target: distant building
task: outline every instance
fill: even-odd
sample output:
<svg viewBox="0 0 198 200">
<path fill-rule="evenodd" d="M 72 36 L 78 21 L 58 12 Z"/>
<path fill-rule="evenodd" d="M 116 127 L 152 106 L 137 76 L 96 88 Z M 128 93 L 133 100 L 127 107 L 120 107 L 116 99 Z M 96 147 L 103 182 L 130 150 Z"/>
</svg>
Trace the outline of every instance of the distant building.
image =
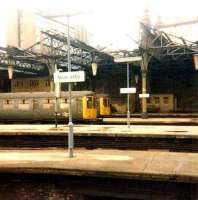
<svg viewBox="0 0 198 200">
<path fill-rule="evenodd" d="M 12 79 L 11 82 L 11 92 L 42 92 L 44 91 L 49 92 L 51 90 L 50 85 L 50 79 L 46 77 L 41 77 L 43 78 L 30 78 L 16 79 Z"/>
<path fill-rule="evenodd" d="M 182 20 L 175 22 L 170 23 L 166 23 L 158 19 L 155 25 L 156 28 L 165 31 L 165 32 L 176 36 L 181 37 L 190 41 L 198 41 L 198 35 L 197 37 L 198 29 L 198 18 L 194 18 L 196 19 L 188 20 Z"/>
<path fill-rule="evenodd" d="M 47 13 L 39 13 L 41 14 L 33 12 L 32 10 L 20 10 L 14 9 L 9 12 L 7 27 L 7 45 L 10 46 L 25 49 L 29 48 L 38 42 L 43 40 L 43 36 L 40 31 L 53 31 L 56 33 L 67 33 L 67 28 L 65 23 L 67 22 L 60 22 L 60 23 L 55 20 L 46 18 L 48 17 L 42 17 L 41 15 L 47 15 Z M 89 35 L 85 27 L 79 25 L 74 28 L 75 27 L 70 27 L 70 32 L 72 37 L 76 38 L 86 43 L 88 43 L 88 35 Z M 42 45 L 36 45 L 34 49 L 35 50 L 40 52 L 44 51 Z"/>
<path fill-rule="evenodd" d="M 27 49 L 25 48 L 27 48 L 34 44 L 36 41 L 36 28 L 34 24 L 33 15 L 33 13 L 28 11 L 23 10 L 11 10 L 9 13 L 8 17 L 7 34 L 7 45 L 10 46 Z"/>
<path fill-rule="evenodd" d="M 81 25 L 78 25 L 74 26 L 74 37 L 79 40 L 88 44 L 89 44 L 90 40 L 90 35 L 87 30 L 86 27 L 85 27 Z"/>
</svg>

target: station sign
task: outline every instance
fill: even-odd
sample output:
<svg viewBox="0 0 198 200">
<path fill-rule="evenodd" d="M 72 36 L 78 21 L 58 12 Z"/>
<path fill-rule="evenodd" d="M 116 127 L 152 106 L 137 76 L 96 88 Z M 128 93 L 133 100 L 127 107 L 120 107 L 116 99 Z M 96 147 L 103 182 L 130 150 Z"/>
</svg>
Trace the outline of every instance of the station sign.
<svg viewBox="0 0 198 200">
<path fill-rule="evenodd" d="M 67 82 L 65 83 L 78 82 L 84 82 L 85 80 L 85 72 L 83 71 L 76 71 L 72 72 L 55 72 L 54 75 L 54 82 L 62 83 Z"/>
<path fill-rule="evenodd" d="M 120 88 L 120 93 L 123 94 L 136 93 L 136 88 Z"/>
<path fill-rule="evenodd" d="M 150 96 L 150 94 L 139 94 L 139 98 L 149 98 Z"/>
<path fill-rule="evenodd" d="M 141 56 L 137 56 L 135 57 L 126 57 L 116 58 L 115 57 L 114 62 L 119 63 L 128 63 L 137 62 L 142 60 L 142 57 Z"/>
</svg>

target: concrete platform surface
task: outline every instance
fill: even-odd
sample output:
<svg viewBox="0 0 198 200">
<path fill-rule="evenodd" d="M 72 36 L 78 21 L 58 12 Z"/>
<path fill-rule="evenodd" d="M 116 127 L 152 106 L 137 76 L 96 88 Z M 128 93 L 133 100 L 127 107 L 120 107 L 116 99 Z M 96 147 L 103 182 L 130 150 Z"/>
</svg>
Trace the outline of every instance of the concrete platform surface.
<svg viewBox="0 0 198 200">
<path fill-rule="evenodd" d="M 96 150 L 85 150 L 81 149 L 75 150 L 75 158 L 68 158 L 68 153 L 66 149 L 58 149 L 60 150 L 52 149 L 46 150 L 0 150 L 0 173 L 41 173 L 73 175 L 88 176 L 115 177 L 131 179 L 159 180 L 185 182 L 198 182 L 198 153 L 178 153 L 154 151 L 131 151 L 109 150 L 104 150 L 100 149 Z"/>
<path fill-rule="evenodd" d="M 153 137 L 160 138 L 158 137 L 165 138 L 189 138 L 198 139 L 198 126 L 182 126 L 148 125 L 133 125 L 129 128 L 125 125 L 74 125 L 74 131 L 76 136 L 96 136 L 101 137 L 99 136 L 112 137 L 112 136 L 119 137 L 119 136 L 126 137 Z M 59 125 L 57 129 L 53 124 L 47 125 L 40 125 L 32 124 L 34 125 L 29 124 L 25 125 L 25 124 L 13 124 L 9 125 L 0 125 L 0 136 L 3 135 L 63 135 L 67 135 L 68 131 L 68 128 L 67 124 L 63 125 Z"/>
<path fill-rule="evenodd" d="M 194 117 L 192 118 L 198 117 L 198 113 L 196 111 L 195 113 L 191 112 L 187 113 L 175 112 L 169 112 L 167 113 L 147 113 L 147 116 L 152 117 L 178 117 L 185 118 Z M 126 117 L 126 113 L 121 113 L 123 114 L 117 113 L 112 113 L 112 116 L 115 117 Z M 131 113 L 131 115 L 129 116 L 134 117 L 142 117 L 142 113 Z"/>
<path fill-rule="evenodd" d="M 166 117 L 157 117 L 159 118 L 150 117 L 145 119 L 138 117 L 132 117 L 131 119 L 131 123 L 138 124 L 155 124 L 174 125 L 172 124 L 179 125 L 198 125 L 198 118 L 186 118 L 182 117 L 178 118 L 172 117 L 164 118 Z M 120 117 L 118 118 L 103 118 L 103 122 L 106 123 L 117 124 L 121 123 L 126 123 L 127 121 L 126 117 Z"/>
</svg>

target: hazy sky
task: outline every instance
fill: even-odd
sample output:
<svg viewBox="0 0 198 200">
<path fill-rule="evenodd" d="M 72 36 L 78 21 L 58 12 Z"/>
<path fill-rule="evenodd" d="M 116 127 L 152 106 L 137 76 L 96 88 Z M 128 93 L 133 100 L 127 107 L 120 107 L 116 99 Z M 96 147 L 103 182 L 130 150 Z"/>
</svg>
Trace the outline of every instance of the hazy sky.
<svg viewBox="0 0 198 200">
<path fill-rule="evenodd" d="M 110 46 L 121 49 L 130 48 L 134 48 L 134 43 L 127 35 L 137 40 L 138 38 L 138 24 L 142 17 L 145 6 L 149 4 L 152 12 L 152 21 L 155 21 L 156 16 L 160 15 L 164 22 L 168 22 L 180 20 L 185 19 L 190 19 L 194 18 L 198 16 L 197 12 L 198 2 L 197 0 L 190 0 L 186 1 L 178 0 L 140 0 L 136 1 L 132 0 L 30 0 L 8 0 L 4 2 L 4 6 L 0 6 L 0 45 L 5 44 L 5 36 L 6 16 L 9 12 L 9 6 L 15 6 L 23 8 L 27 7 L 29 8 L 45 10 L 52 10 L 70 12 L 78 12 L 83 14 L 72 18 L 72 23 L 77 23 L 85 25 L 88 29 L 92 36 L 92 40 L 95 44 L 99 44 L 102 46 Z"/>
</svg>

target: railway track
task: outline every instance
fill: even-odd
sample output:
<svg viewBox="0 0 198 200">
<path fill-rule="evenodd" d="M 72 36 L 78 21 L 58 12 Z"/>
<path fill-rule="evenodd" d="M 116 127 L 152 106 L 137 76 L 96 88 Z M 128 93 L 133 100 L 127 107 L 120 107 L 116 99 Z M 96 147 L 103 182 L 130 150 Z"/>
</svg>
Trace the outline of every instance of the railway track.
<svg viewBox="0 0 198 200">
<path fill-rule="evenodd" d="M 169 151 L 182 152 L 198 152 L 198 140 L 190 138 L 176 138 L 172 137 L 168 138 L 164 137 L 155 138 L 151 137 L 116 137 L 94 136 L 75 136 L 75 147 L 82 148 L 92 149 L 101 148 L 106 149 L 139 150 L 156 150 L 156 149 Z M 13 135 L 15 136 L 8 135 L 4 135 L 6 136 L 0 135 L 0 149 L 9 148 L 67 148 L 67 137 L 58 135 L 57 136 L 53 135 L 45 135 L 47 136 L 41 135 Z"/>
</svg>

